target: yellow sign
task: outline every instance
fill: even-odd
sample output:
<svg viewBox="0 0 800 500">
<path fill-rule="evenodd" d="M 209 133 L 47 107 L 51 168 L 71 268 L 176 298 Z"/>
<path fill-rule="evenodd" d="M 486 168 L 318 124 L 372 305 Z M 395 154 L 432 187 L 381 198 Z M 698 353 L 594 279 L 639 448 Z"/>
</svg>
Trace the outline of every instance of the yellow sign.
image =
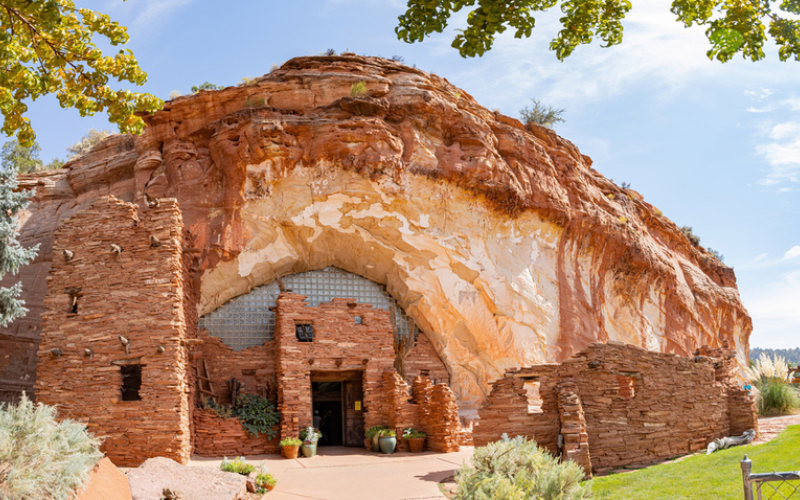
<svg viewBox="0 0 800 500">
<path fill-rule="evenodd" d="M 355 410 L 357 411 L 361 411 L 361 401 L 355 401 Z"/>
</svg>

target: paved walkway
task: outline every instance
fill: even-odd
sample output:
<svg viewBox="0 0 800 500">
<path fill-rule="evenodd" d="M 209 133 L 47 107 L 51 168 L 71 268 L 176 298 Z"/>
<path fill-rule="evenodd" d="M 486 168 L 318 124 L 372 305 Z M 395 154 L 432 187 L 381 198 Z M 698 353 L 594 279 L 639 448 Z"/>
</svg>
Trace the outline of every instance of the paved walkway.
<svg viewBox="0 0 800 500">
<path fill-rule="evenodd" d="M 775 438 L 787 427 L 791 425 L 800 425 L 800 414 L 775 417 L 762 417 L 758 419 L 759 425 L 759 436 L 754 440 L 753 444 L 759 444 L 767 442 Z"/>
<path fill-rule="evenodd" d="M 321 447 L 316 457 L 289 460 L 276 455 L 248 456 L 245 461 L 257 465 L 263 460 L 277 480 L 277 487 L 265 498 L 272 500 L 415 500 L 446 498 L 439 491 L 438 483 L 452 474 L 472 453 L 473 447 L 462 447 L 461 452 L 448 454 L 428 452 L 413 454 L 404 452 L 387 455 L 369 452 L 363 449 L 338 447 Z M 218 466 L 221 460 L 196 457 L 190 462 L 190 466 Z"/>
</svg>

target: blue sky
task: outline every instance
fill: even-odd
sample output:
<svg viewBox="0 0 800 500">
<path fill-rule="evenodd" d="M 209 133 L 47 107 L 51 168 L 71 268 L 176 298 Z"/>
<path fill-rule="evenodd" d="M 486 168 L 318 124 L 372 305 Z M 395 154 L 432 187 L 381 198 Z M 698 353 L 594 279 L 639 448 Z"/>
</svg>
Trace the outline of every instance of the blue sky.
<svg viewBox="0 0 800 500">
<path fill-rule="evenodd" d="M 618 183 L 626 182 L 678 224 L 692 226 L 704 246 L 716 248 L 735 269 L 742 298 L 755 323 L 750 345 L 762 347 L 800 347 L 800 62 L 781 63 L 769 43 L 767 60 L 755 63 L 739 59 L 723 65 L 706 59 L 707 44 L 702 28 L 684 28 L 674 20 L 666 0 L 637 1 L 628 16 L 623 44 L 605 50 L 597 45 L 581 47 L 563 63 L 546 47 L 558 29 L 558 11 L 540 16 L 531 39 L 519 40 L 503 35 L 483 58 L 464 60 L 450 46 L 452 30 L 412 46 L 396 40 L 393 29 L 406 3 L 394 0 L 296 0 L 289 2 L 226 2 L 198 0 L 112 0 L 80 2 L 76 4 L 105 12 L 130 29 L 130 47 L 150 77 L 144 90 L 165 99 L 173 89 L 188 94 L 191 87 L 207 81 L 220 85 L 234 85 L 243 77 L 259 76 L 292 57 L 317 54 L 329 48 L 369 55 L 402 56 L 406 63 L 440 75 L 472 95 L 483 105 L 515 117 L 532 96 L 567 111 L 555 130 L 593 158 L 595 168 Z M 113 128 L 102 117 L 80 118 L 75 110 L 61 110 L 53 97 L 34 102 L 30 115 L 46 160 L 65 156 L 65 149 L 91 128 Z M 465 17 L 454 18 L 451 28 Z"/>
</svg>

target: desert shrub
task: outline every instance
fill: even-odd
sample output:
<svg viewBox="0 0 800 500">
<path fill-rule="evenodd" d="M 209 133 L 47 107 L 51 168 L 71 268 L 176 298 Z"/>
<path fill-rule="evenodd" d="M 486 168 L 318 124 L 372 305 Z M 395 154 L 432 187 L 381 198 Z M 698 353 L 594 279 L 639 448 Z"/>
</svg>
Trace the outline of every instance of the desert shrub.
<svg viewBox="0 0 800 500">
<path fill-rule="evenodd" d="M 360 81 L 356 83 L 354 83 L 351 87 L 351 96 L 355 97 L 365 93 L 366 91 L 366 84 L 364 81 Z"/>
<path fill-rule="evenodd" d="M 301 446 L 303 442 L 298 438 L 294 437 L 288 437 L 290 438 L 285 438 L 280 441 L 279 444 L 280 447 L 289 446 Z"/>
<path fill-rule="evenodd" d="M 472 459 L 472 465 L 464 464 L 456 472 L 457 489 L 456 500 L 524 500 L 530 499 L 553 500 L 575 500 L 590 497 L 589 488 L 580 484 L 584 474 L 582 468 L 570 460 L 562 464 L 534 442 L 521 437 L 509 439 L 504 435 L 502 440 L 475 449 Z"/>
<path fill-rule="evenodd" d="M 700 241 L 700 237 L 693 233 L 693 228 L 689 226 L 684 226 L 679 229 L 691 242 L 695 246 L 699 245 Z"/>
<path fill-rule="evenodd" d="M 34 405 L 24 394 L 18 405 L 0 405 L 0 498 L 7 500 L 65 500 L 72 497 L 84 484 L 90 471 L 102 456 L 99 447 L 100 441 L 87 432 L 85 425 L 79 422 L 67 419 L 57 422 L 55 407 L 40 404 Z"/>
<path fill-rule="evenodd" d="M 254 465 L 246 463 L 244 457 L 237 458 L 232 461 L 228 460 L 225 456 L 219 468 L 223 471 L 235 473 L 246 476 L 252 472 L 256 470 L 256 467 Z"/>
<path fill-rule="evenodd" d="M 721 263 L 724 263 L 724 255 L 723 255 L 718 251 L 710 247 L 706 249 L 709 255 L 717 260 Z"/>
<path fill-rule="evenodd" d="M 263 488 L 275 486 L 277 480 L 270 473 L 260 472 L 255 479 L 256 484 L 261 488 Z"/>
<path fill-rule="evenodd" d="M 192 93 L 197 93 L 204 90 L 221 90 L 223 87 L 214 84 L 207 81 L 198 86 L 192 86 L 191 89 Z"/>
<path fill-rule="evenodd" d="M 323 53 L 327 56 L 336 56 L 337 54 L 335 49 L 329 48 Z"/>
<path fill-rule="evenodd" d="M 78 142 L 67 148 L 69 155 L 69 160 L 75 160 L 90 152 L 93 147 L 111 134 L 110 130 L 97 130 L 92 128 L 89 132 L 81 138 Z"/>
<path fill-rule="evenodd" d="M 521 118 L 524 123 L 535 123 L 550 128 L 557 123 L 566 121 L 561 116 L 566 110 L 543 105 L 535 98 L 531 100 L 533 104 L 532 109 L 526 106 L 520 110 L 520 114 Z"/>
</svg>

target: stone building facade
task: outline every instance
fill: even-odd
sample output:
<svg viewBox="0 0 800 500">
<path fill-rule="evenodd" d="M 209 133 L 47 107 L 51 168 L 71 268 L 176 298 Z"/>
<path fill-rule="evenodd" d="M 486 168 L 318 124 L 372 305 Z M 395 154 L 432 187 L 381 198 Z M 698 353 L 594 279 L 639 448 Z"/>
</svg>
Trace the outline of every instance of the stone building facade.
<svg viewBox="0 0 800 500">
<path fill-rule="evenodd" d="M 220 323 L 197 321 L 192 252 L 184 240 L 182 216 L 175 200 L 164 200 L 140 217 L 137 206 L 106 196 L 64 222 L 55 234 L 54 251 L 59 257 L 53 263 L 48 281 L 36 390 L 39 402 L 58 405 L 61 416 L 86 421 L 91 432 L 104 437 L 103 451 L 119 465 L 135 465 L 152 456 L 165 456 L 184 462 L 193 454 L 212 456 L 277 452 L 279 438 L 297 436 L 302 428 L 314 423 L 313 414 L 327 410 L 329 423 L 325 430 L 329 444 L 364 446 L 364 429 L 376 425 L 391 425 L 400 435 L 406 426 L 430 430 L 430 449 L 457 451 L 459 445 L 447 436 L 457 436 L 461 430 L 455 398 L 448 386 L 448 372 L 424 333 L 420 332 L 406 362 L 406 376 L 419 388 L 414 394 L 394 370 L 394 328 L 389 311 L 342 296 L 310 307 L 307 296 L 282 290 L 268 313 L 274 314 L 274 335 L 236 342 L 211 335 L 200 323 L 218 331 Z M 247 436 L 237 419 L 222 419 L 202 408 L 208 397 L 223 405 L 232 403 L 232 386 L 239 393 L 264 395 L 275 403 L 282 416 L 276 439 Z M 236 326 L 255 314 L 264 317 L 268 311 L 245 306 L 242 317 L 230 312 L 224 314 L 227 335 L 238 335 Z M 394 418 L 405 409 L 404 419 Z"/>
<path fill-rule="evenodd" d="M 474 431 L 474 443 L 480 445 L 499 439 L 503 433 L 531 437 L 551 452 L 579 463 L 589 473 L 627 465 L 643 465 L 701 450 L 716 438 L 740 434 L 749 429 L 759 429 L 754 400 L 735 378 L 735 363 L 732 353 L 725 349 L 699 349 L 693 358 L 651 352 L 636 346 L 610 341 L 606 344 L 595 343 L 562 364 L 549 364 L 511 370 L 493 384 L 491 393 L 479 411 L 480 419 Z"/>
</svg>

